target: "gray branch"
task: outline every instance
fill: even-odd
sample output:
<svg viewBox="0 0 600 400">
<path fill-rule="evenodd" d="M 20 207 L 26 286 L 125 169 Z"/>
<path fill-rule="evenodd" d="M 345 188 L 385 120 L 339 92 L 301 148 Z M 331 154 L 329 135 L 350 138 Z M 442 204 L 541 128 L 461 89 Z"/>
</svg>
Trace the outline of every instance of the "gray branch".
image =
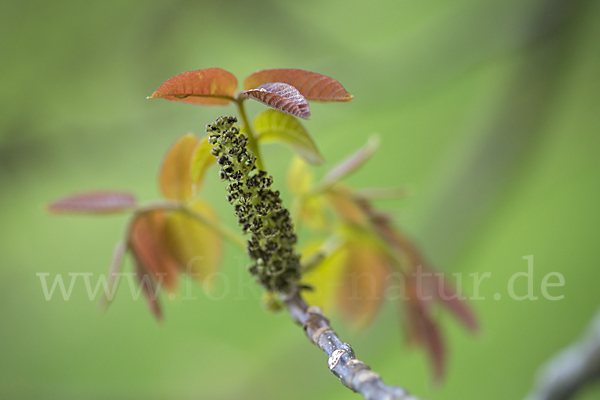
<svg viewBox="0 0 600 400">
<path fill-rule="evenodd" d="M 552 358 L 541 370 L 535 388 L 525 400 L 568 400 L 583 387 L 600 378 L 600 311 L 598 311 L 584 336 Z"/>
<path fill-rule="evenodd" d="M 400 387 L 386 385 L 378 374 L 372 371 L 368 365 L 355 358 L 354 351 L 350 345 L 340 340 L 337 334 L 331 327 L 328 320 L 319 307 L 313 306 L 309 307 L 304 301 L 299 293 L 297 292 L 284 298 L 289 314 L 296 323 L 302 325 L 309 340 L 315 344 L 328 355 L 328 365 L 333 374 L 338 377 L 343 385 L 354 391 L 359 393 L 367 400 L 419 400 Z"/>
</svg>

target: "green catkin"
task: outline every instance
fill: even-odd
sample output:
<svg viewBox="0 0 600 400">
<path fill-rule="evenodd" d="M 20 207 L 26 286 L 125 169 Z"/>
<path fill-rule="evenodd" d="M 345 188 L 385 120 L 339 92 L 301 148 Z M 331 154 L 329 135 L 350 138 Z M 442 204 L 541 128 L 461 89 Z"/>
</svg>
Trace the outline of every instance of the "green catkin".
<svg viewBox="0 0 600 400">
<path fill-rule="evenodd" d="M 213 147 L 210 153 L 217 158 L 217 163 L 221 165 L 220 179 L 230 182 L 226 189 L 228 193 L 227 200 L 235 206 L 235 214 L 244 232 L 252 235 L 247 244 L 248 255 L 255 262 L 249 268 L 250 273 L 256 277 L 259 283 L 271 292 L 290 293 L 297 287 L 300 276 L 300 256 L 293 250 L 297 239 L 288 211 L 283 205 L 278 191 L 270 190 L 274 179 L 264 171 L 256 169 L 256 157 L 247 149 L 248 137 L 233 125 L 238 121 L 235 117 L 220 117 L 212 124 L 207 125 L 206 130 L 209 135 L 208 141 Z"/>
</svg>

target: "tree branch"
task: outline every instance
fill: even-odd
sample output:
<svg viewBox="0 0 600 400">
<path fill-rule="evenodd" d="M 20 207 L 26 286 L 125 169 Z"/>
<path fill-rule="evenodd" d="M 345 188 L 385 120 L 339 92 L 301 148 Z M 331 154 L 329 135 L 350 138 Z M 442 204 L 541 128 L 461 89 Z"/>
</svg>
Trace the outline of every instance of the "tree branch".
<svg viewBox="0 0 600 400">
<path fill-rule="evenodd" d="M 327 354 L 329 368 L 334 375 L 338 377 L 343 385 L 354 391 L 359 393 L 367 400 L 419 400 L 400 387 L 386 385 L 378 374 L 372 371 L 368 365 L 355 358 L 354 351 L 350 345 L 340 340 L 337 334 L 329 324 L 328 320 L 319 307 L 313 306 L 309 307 L 302 298 L 300 292 L 296 291 L 290 295 L 282 297 L 293 320 L 304 328 L 305 333 L 311 342 L 315 344 Z"/>
<path fill-rule="evenodd" d="M 405 389 L 384 384 L 380 376 L 374 372 L 363 362 L 355 358 L 353 348 L 340 340 L 319 307 L 309 307 L 302 298 L 299 291 L 302 268 L 300 264 L 300 257 L 295 250 L 297 238 L 289 211 L 284 207 L 278 191 L 273 191 L 270 187 L 274 180 L 264 170 L 256 170 L 257 157 L 247 148 L 250 144 L 249 137 L 240 133 L 239 128 L 232 125 L 238 120 L 234 117 L 220 117 L 212 124 L 207 125 L 208 141 L 212 146 L 211 154 L 217 157 L 217 163 L 221 166 L 220 175 L 221 179 L 229 182 L 227 189 L 229 202 L 235 206 L 235 214 L 244 233 L 252 233 L 247 250 L 249 257 L 255 262 L 248 270 L 270 294 L 277 293 L 285 303 L 290 314 L 294 321 L 302 325 L 309 339 L 328 355 L 329 369 L 339 378 L 343 385 L 360 394 L 367 400 L 419 400 L 409 394 Z M 334 240 L 325 246 L 325 252 L 338 245 L 338 240 Z"/>
<path fill-rule="evenodd" d="M 525 400 L 568 400 L 583 387 L 600 378 L 600 309 L 591 322 L 587 331 L 583 337 L 555 355 L 543 368 L 540 372 L 536 386 Z"/>
</svg>

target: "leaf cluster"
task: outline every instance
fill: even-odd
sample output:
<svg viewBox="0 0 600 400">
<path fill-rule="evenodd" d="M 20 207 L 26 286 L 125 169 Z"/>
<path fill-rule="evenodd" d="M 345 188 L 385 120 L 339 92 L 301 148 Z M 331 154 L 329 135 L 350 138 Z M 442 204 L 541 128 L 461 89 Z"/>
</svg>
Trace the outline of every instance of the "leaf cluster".
<svg viewBox="0 0 600 400">
<path fill-rule="evenodd" d="M 253 262 L 249 270 L 266 289 L 269 308 L 277 308 L 278 296 L 309 288 L 305 295 L 307 301 L 333 311 L 338 310 L 356 326 L 364 326 L 373 320 L 392 288 L 401 291 L 393 297 L 401 304 L 401 317 L 408 341 L 428 349 L 437 379 L 443 375 L 445 352 L 440 326 L 434 317 L 434 304 L 441 304 L 470 330 L 475 330 L 478 323 L 465 303 L 459 299 L 451 285 L 430 266 L 406 234 L 397 228 L 389 216 L 377 210 L 375 200 L 403 198 L 407 191 L 402 188 L 381 188 L 355 189 L 341 181 L 363 166 L 376 153 L 379 143 L 377 138 L 370 139 L 365 145 L 329 170 L 319 182 L 315 181 L 311 167 L 324 164 L 324 158 L 309 134 L 297 118 L 310 119 L 310 101 L 349 101 L 353 98 L 338 81 L 320 74 L 296 69 L 274 69 L 255 72 L 244 79 L 244 90 L 236 94 L 238 80 L 230 73 L 217 67 L 180 74 L 166 81 L 149 97 L 202 105 L 219 106 L 235 104 L 242 125 L 233 117 L 222 117 L 207 127 L 208 135 L 202 138 L 189 134 L 182 137 L 168 150 L 157 179 L 164 200 L 140 205 L 132 194 L 121 192 L 90 192 L 67 197 L 51 204 L 48 209 L 53 212 L 89 213 L 132 212 L 123 240 L 116 248 L 111 269 L 111 277 L 116 276 L 124 254 L 131 253 L 138 278 L 156 315 L 161 316 L 156 294 L 162 285 L 174 293 L 180 273 L 191 274 L 206 284 L 220 263 L 223 239 L 228 240 L 246 251 Z M 209 205 L 199 198 L 206 171 L 215 163 L 221 165 L 220 178 L 228 182 L 226 199 L 235 206 L 235 214 L 244 233 L 252 236 L 246 241 L 221 224 Z M 288 145 L 298 155 L 291 160 L 288 176 L 288 187 L 294 198 L 290 212 L 283 206 L 277 190 L 272 190 L 273 179 L 266 171 L 261 155 L 261 145 L 274 141 Z M 299 254 L 296 245 L 297 238 L 294 225 L 305 225 L 316 239 Z M 249 99 L 263 103 L 270 108 L 258 114 L 250 124 L 243 104 Z"/>
</svg>

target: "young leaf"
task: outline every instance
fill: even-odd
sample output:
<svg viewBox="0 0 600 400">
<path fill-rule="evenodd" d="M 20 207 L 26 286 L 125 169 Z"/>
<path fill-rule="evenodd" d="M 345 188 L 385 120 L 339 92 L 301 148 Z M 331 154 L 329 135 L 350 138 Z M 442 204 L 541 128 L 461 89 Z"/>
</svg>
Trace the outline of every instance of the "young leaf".
<svg viewBox="0 0 600 400">
<path fill-rule="evenodd" d="M 160 322 L 163 316 L 160 305 L 158 301 L 158 289 L 156 285 L 152 280 L 149 275 L 145 272 L 143 267 L 138 263 L 136 263 L 135 271 L 136 273 L 136 279 L 140 288 L 138 289 L 142 290 L 145 299 L 152 313 L 156 320 Z"/>
<path fill-rule="evenodd" d="M 321 196 L 310 196 L 305 198 L 301 205 L 301 208 L 299 212 L 299 221 L 303 222 L 311 229 L 316 231 L 327 232 L 331 230 L 332 222 L 329 217 L 328 210 L 328 205 L 325 199 Z"/>
<path fill-rule="evenodd" d="M 463 323 L 466 328 L 472 332 L 478 331 L 478 323 L 476 318 L 465 299 L 461 300 L 456 296 L 456 292 L 444 278 L 443 276 L 437 276 L 438 280 L 439 301 Z"/>
<path fill-rule="evenodd" d="M 446 352 L 444 342 L 438 325 L 428 313 L 422 310 L 413 310 L 414 314 L 414 326 L 419 336 L 419 343 L 427 348 L 428 351 L 433 370 L 433 378 L 435 382 L 440 382 L 443 378 L 445 371 L 445 366 Z"/>
<path fill-rule="evenodd" d="M 265 83 L 280 82 L 294 86 L 305 98 L 312 101 L 329 102 L 333 101 L 346 102 L 352 100 L 353 96 L 347 92 L 339 82 L 327 76 L 316 73 L 298 69 L 269 69 L 255 72 L 247 77 L 244 81 L 244 89 L 247 90 L 256 88 Z"/>
<path fill-rule="evenodd" d="M 88 192 L 72 195 L 56 201 L 48 205 L 48 211 L 54 213 L 89 213 L 96 214 L 121 212 L 132 209 L 136 206 L 136 199 L 132 194 L 125 192 L 99 191 Z"/>
<path fill-rule="evenodd" d="M 308 102 L 296 88 L 290 85 L 283 83 L 278 82 L 274 83 L 267 83 L 262 85 L 257 88 L 242 92 L 246 97 L 254 99 L 268 106 L 285 113 L 305 119 L 310 119 L 310 110 Z"/>
<path fill-rule="evenodd" d="M 433 370 L 434 380 L 438 382 L 443 378 L 445 367 L 445 348 L 440 329 L 430 314 L 430 301 L 425 299 L 419 295 L 420 291 L 418 279 L 412 274 L 405 274 L 402 282 L 404 285 L 404 293 L 408 299 L 404 302 L 404 306 L 407 316 L 405 320 L 405 328 L 409 341 L 419 346 L 425 347 L 428 351 Z"/>
<path fill-rule="evenodd" d="M 368 220 L 368 216 L 356 201 L 354 201 L 352 189 L 340 184 L 332 188 L 325 192 L 328 200 L 331 204 L 334 210 L 344 222 L 354 225 L 363 226 L 367 224 Z"/>
<path fill-rule="evenodd" d="M 192 134 L 187 134 L 179 139 L 168 151 L 164 158 L 162 166 L 159 175 L 159 185 L 161 192 L 164 197 L 169 199 L 184 200 L 191 198 L 194 194 L 194 186 L 192 178 L 191 161 L 193 152 L 199 144 L 199 139 Z"/>
<path fill-rule="evenodd" d="M 287 186 L 291 193 L 295 196 L 293 206 L 293 216 L 297 224 L 304 223 L 312 229 L 319 231 L 327 231 L 331 229 L 331 224 L 327 216 L 328 205 L 326 199 L 322 196 L 309 195 L 314 180 L 312 172 L 305 160 L 299 156 L 295 156 L 292 160 L 289 167 L 287 177 Z"/>
<path fill-rule="evenodd" d="M 338 296 L 339 288 L 343 281 L 344 277 L 345 268 L 347 264 L 348 255 L 347 246 L 341 246 L 329 255 L 315 268 L 311 270 L 303 276 L 302 283 L 311 286 L 314 290 L 303 292 L 304 298 L 308 304 L 322 307 L 326 314 L 335 309 L 338 304 Z M 302 252 L 304 257 L 309 257 L 321 247 L 317 245 Z"/>
<path fill-rule="evenodd" d="M 259 141 L 266 142 L 274 142 L 278 141 L 288 145 L 293 148 L 296 152 L 310 163 L 314 165 L 321 165 L 325 161 L 315 144 L 306 130 L 297 119 L 290 115 L 272 109 L 268 109 L 258 114 L 254 121 L 254 127 Z"/>
<path fill-rule="evenodd" d="M 165 233 L 167 246 L 179 265 L 180 269 L 196 279 L 203 281 L 217 270 L 222 257 L 222 238 L 210 228 L 189 216 L 180 212 L 176 212 L 169 216 L 166 225 Z M 194 211 L 213 221 L 217 220 L 216 214 L 208 204 L 203 202 L 195 202 L 192 206 Z"/>
<path fill-rule="evenodd" d="M 122 265 L 124 256 L 127 250 L 127 245 L 121 241 L 115 247 L 109 270 L 107 282 L 108 290 L 110 294 L 106 291 L 104 291 L 98 305 L 101 311 L 105 311 L 111 303 L 113 299 L 116 292 L 116 286 L 118 282 L 118 275 L 120 272 Z"/>
<path fill-rule="evenodd" d="M 333 167 L 326 175 L 324 178 L 324 182 L 331 183 L 341 180 L 362 166 L 367 161 L 368 161 L 375 152 L 379 146 L 379 139 L 376 137 L 371 137 L 365 145 Z"/>
<path fill-rule="evenodd" d="M 408 237 L 399 230 L 392 227 L 387 221 L 380 220 L 375 223 L 375 227 L 382 238 L 390 243 L 401 251 L 408 265 L 407 267 L 412 271 L 422 268 L 429 279 L 424 279 L 422 283 L 422 290 L 428 290 L 433 294 L 434 300 L 439 302 L 455 315 L 464 326 L 472 332 L 475 332 L 478 328 L 478 324 L 477 319 L 465 300 L 457 297 L 455 292 L 450 283 L 446 281 L 443 275 L 435 274 L 431 267 L 429 267 L 417 248 Z"/>
<path fill-rule="evenodd" d="M 172 292 L 176 287 L 178 278 L 178 266 L 176 261 L 171 255 L 167 246 L 165 235 L 166 213 L 162 210 L 154 210 L 137 215 L 131 225 L 129 235 L 129 244 L 137 264 L 142 268 L 144 272 L 148 272 L 152 274 L 154 281 L 159 283 L 159 288 L 163 285 Z"/>
<path fill-rule="evenodd" d="M 348 243 L 349 253 L 347 265 L 341 290 L 338 296 L 338 302 L 345 318 L 350 321 L 358 328 L 363 328 L 369 324 L 376 315 L 381 306 L 386 285 L 386 278 L 388 274 L 388 262 L 385 256 L 369 246 L 365 246 L 360 243 Z"/>
<path fill-rule="evenodd" d="M 308 193 L 314 181 L 312 172 L 305 160 L 295 155 L 290 163 L 287 175 L 287 186 L 291 193 L 296 196 L 302 196 Z"/>
<path fill-rule="evenodd" d="M 194 192 L 196 193 L 200 190 L 205 172 L 212 165 L 216 163 L 216 158 L 209 153 L 213 146 L 208 143 L 208 134 L 200 141 L 194 150 L 191 160 L 191 176 L 194 187 Z"/>
<path fill-rule="evenodd" d="M 430 279 L 423 280 L 423 284 L 424 288 L 428 288 L 434 294 L 435 300 L 442 304 L 462 322 L 464 326 L 472 332 L 476 331 L 478 327 L 477 319 L 469 307 L 467 301 L 459 299 L 451 285 L 442 275 L 435 274 L 431 267 L 429 267 L 427 263 L 416 246 L 407 236 L 397 229 L 394 229 L 381 223 L 379 227 L 381 232 L 386 233 L 386 238 L 390 239 L 393 243 L 405 256 L 409 264 L 409 269 L 414 270 L 421 268 Z"/>
<path fill-rule="evenodd" d="M 237 80 L 234 75 L 220 68 L 209 68 L 200 70 L 184 72 L 164 82 L 148 99 L 157 98 L 164 98 L 168 100 L 189 103 L 207 105 L 227 105 L 231 101 L 235 100 L 233 97 L 238 85 Z"/>
</svg>

